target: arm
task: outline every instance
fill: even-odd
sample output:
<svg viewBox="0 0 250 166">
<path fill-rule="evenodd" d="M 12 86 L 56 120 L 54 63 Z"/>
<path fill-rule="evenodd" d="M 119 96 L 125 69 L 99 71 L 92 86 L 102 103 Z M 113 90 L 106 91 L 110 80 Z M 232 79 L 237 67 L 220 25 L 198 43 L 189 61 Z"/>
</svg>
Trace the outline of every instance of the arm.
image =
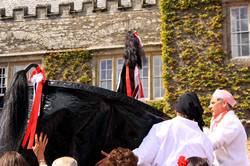
<svg viewBox="0 0 250 166">
<path fill-rule="evenodd" d="M 160 147 L 160 140 L 158 136 L 157 138 L 157 126 L 154 125 L 151 129 L 148 134 L 143 140 L 141 144 L 138 148 L 134 149 L 133 152 L 138 158 L 139 159 L 138 164 L 138 166 L 142 165 L 145 166 L 150 166 L 152 162 L 153 162 L 156 155 Z"/>
<path fill-rule="evenodd" d="M 47 166 L 46 161 L 44 156 L 44 152 L 47 144 L 48 143 L 48 139 L 46 133 L 43 137 L 43 133 L 40 133 L 39 140 L 37 134 L 35 136 L 35 146 L 32 148 L 34 153 L 36 156 L 39 163 L 39 166 Z"/>
</svg>

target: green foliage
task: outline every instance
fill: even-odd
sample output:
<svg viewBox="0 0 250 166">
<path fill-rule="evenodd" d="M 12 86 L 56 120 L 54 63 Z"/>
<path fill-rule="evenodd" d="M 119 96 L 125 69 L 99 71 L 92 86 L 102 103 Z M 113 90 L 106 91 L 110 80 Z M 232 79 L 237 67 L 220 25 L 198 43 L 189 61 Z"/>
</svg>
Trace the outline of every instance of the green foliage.
<svg viewBox="0 0 250 166">
<path fill-rule="evenodd" d="M 172 110 L 168 108 L 167 109 L 168 105 L 167 106 L 166 101 L 162 100 L 157 100 L 155 101 L 147 101 L 147 104 L 152 105 L 150 106 L 154 107 L 159 110 L 163 112 L 168 116 L 172 118 L 175 117 L 176 114 L 175 114 L 174 110 Z"/>
<path fill-rule="evenodd" d="M 163 77 L 166 94 L 164 99 L 168 106 L 164 107 L 170 110 L 179 96 L 188 91 L 192 91 L 196 92 L 201 100 L 203 108 L 205 109 L 205 120 L 207 124 L 210 120 L 211 113 L 208 108 L 210 98 L 213 91 L 218 88 L 228 89 L 236 98 L 239 103 L 236 108 L 238 114 L 242 117 L 246 117 L 248 111 L 250 111 L 250 90 L 250 67 L 237 66 L 227 61 L 231 58 L 224 53 L 222 45 L 222 24 L 224 17 L 222 13 L 222 7 L 221 0 L 161 0 L 161 13 L 162 27 L 161 37 L 162 43 Z"/>
<path fill-rule="evenodd" d="M 85 83 L 89 84 L 91 80 L 91 64 L 90 62 L 92 58 L 92 54 L 88 51 L 76 50 L 77 51 L 63 52 L 57 52 L 46 55 L 45 60 L 45 67 L 46 75 L 48 79 L 56 80 L 69 81 L 74 82 Z"/>
</svg>

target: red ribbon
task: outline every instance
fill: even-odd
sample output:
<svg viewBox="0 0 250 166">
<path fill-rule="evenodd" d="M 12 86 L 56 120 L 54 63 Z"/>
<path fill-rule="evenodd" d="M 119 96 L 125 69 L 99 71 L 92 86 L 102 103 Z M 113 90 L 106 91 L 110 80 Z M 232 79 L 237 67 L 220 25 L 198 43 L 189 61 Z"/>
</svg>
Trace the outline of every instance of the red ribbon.
<svg viewBox="0 0 250 166">
<path fill-rule="evenodd" d="M 183 156 L 180 156 L 178 160 L 178 166 L 186 166 L 188 164 L 188 160 L 185 160 L 187 159 Z"/>
<path fill-rule="evenodd" d="M 43 86 L 46 80 L 44 73 L 44 71 L 40 69 L 39 65 L 32 73 L 31 77 L 33 77 L 36 75 L 41 74 L 42 76 L 42 80 L 34 80 L 37 81 L 37 85 L 35 93 L 34 102 L 33 100 L 32 110 L 31 112 L 29 121 L 28 126 L 26 130 L 26 132 L 22 143 L 22 147 L 24 148 L 28 141 L 28 144 L 27 149 L 32 149 L 33 143 L 34 145 L 34 140 L 36 129 L 38 117 L 40 110 L 40 104 L 42 93 Z"/>
</svg>

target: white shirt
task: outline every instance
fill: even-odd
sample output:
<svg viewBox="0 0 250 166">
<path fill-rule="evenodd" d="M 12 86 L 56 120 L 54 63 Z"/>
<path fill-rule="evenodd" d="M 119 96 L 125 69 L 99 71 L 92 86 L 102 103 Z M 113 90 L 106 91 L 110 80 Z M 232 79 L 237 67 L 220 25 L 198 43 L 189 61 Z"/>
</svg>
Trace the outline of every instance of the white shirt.
<svg viewBox="0 0 250 166">
<path fill-rule="evenodd" d="M 214 126 L 214 121 L 211 121 L 210 132 L 211 132 L 209 136 L 209 137 L 212 142 L 214 150 L 214 153 L 215 159 L 213 164 L 217 166 L 217 165 L 224 166 L 249 166 L 248 162 L 247 149 L 247 136 L 244 128 L 237 116 L 235 115 L 233 111 L 228 111 L 223 118 L 212 130 L 212 126 Z"/>
<path fill-rule="evenodd" d="M 139 157 L 138 166 L 176 166 L 178 159 L 181 155 L 185 156 L 186 158 L 195 156 L 205 158 L 207 158 L 210 164 L 212 163 L 213 159 L 213 152 L 212 145 L 210 141 L 207 137 L 200 129 L 197 122 L 192 121 L 178 116 L 174 118 L 154 125 L 153 126 L 146 137 L 138 148 L 133 150 L 134 154 Z"/>
</svg>

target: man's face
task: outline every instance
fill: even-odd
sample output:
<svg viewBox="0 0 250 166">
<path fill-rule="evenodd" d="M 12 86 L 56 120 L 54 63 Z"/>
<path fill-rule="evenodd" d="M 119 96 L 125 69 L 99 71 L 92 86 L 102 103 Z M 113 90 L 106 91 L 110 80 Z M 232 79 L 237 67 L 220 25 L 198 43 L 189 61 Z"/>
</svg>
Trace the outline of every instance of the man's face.
<svg viewBox="0 0 250 166">
<path fill-rule="evenodd" d="M 226 103 L 222 100 L 224 99 L 220 99 L 213 97 L 212 98 L 210 102 L 209 108 L 212 112 L 214 117 L 215 115 L 215 117 L 217 116 L 221 113 L 227 110 L 226 107 Z"/>
</svg>

